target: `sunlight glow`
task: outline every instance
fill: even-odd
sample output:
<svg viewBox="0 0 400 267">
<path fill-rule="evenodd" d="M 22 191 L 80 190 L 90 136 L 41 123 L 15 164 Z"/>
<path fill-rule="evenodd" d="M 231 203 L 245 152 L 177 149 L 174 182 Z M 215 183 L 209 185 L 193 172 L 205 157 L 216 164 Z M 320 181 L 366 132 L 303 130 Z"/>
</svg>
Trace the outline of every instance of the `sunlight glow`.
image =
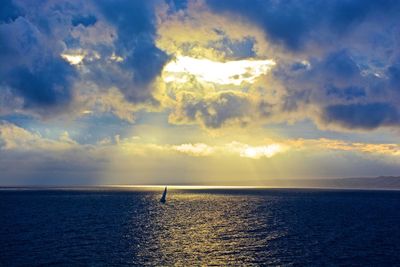
<svg viewBox="0 0 400 267">
<path fill-rule="evenodd" d="M 254 83 L 258 77 L 267 73 L 276 63 L 272 60 L 243 60 L 223 62 L 219 62 L 206 59 L 200 59 L 184 56 L 178 56 L 175 60 L 171 61 L 164 67 L 163 78 L 165 82 L 173 82 L 184 83 L 190 80 L 191 76 L 195 76 L 199 81 L 210 82 L 218 84 L 228 84 L 239 85 L 244 82 L 250 83 Z"/>
<path fill-rule="evenodd" d="M 124 59 L 120 56 L 117 55 L 113 53 L 111 57 L 110 56 L 110 60 L 117 62 L 122 62 Z"/>
<path fill-rule="evenodd" d="M 198 143 L 196 144 L 184 144 L 173 146 L 173 150 L 174 149 L 179 152 L 195 156 L 206 156 L 210 155 L 215 152 L 215 149 L 212 147 L 202 143 Z"/>
<path fill-rule="evenodd" d="M 65 60 L 72 65 L 76 65 L 80 63 L 84 58 L 84 55 L 76 54 L 77 55 L 69 54 L 61 54 L 61 57 Z"/>
<path fill-rule="evenodd" d="M 240 152 L 240 156 L 243 157 L 255 159 L 258 159 L 262 157 L 266 157 L 269 158 L 280 152 L 284 150 L 282 146 L 278 144 L 270 144 L 272 145 L 263 146 L 259 146 L 253 147 L 249 146 L 245 148 Z"/>
</svg>

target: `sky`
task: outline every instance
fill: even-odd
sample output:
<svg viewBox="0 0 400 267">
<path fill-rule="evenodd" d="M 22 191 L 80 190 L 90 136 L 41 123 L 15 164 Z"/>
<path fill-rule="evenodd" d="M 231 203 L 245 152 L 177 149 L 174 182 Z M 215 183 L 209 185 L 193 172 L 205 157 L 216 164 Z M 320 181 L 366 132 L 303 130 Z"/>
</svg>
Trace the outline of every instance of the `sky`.
<svg viewBox="0 0 400 267">
<path fill-rule="evenodd" d="M 90 1 L 48 0 L 42 1 L 2 0 L 0 12 L 0 185 L 80 185 L 111 184 L 262 185 L 273 179 L 325 179 L 343 177 L 387 176 L 400 174 L 400 1 L 354 0 L 312 1 L 306 0 L 147 0 L 102 0 Z"/>
</svg>

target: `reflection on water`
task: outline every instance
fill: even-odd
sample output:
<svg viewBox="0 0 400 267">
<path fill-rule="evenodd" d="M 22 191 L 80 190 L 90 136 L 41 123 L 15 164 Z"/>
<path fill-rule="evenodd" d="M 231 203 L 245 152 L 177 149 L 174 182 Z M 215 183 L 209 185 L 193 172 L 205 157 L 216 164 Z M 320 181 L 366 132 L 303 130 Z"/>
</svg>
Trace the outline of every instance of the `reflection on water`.
<svg viewBox="0 0 400 267">
<path fill-rule="evenodd" d="M 3 248 L 0 252 L 0 265 L 62 264 L 67 265 L 81 264 L 86 265 L 200 265 L 257 265 L 261 264 L 280 265 L 394 265 L 400 261 L 399 250 L 400 196 L 400 192 L 288 190 L 170 190 L 166 205 L 158 203 L 162 191 L 120 191 L 113 190 L 60 191 L 22 191 L 0 192 L 0 231 Z"/>
<path fill-rule="evenodd" d="M 265 214 L 265 221 L 261 221 L 254 217 L 256 210 L 260 203 L 260 199 L 255 198 L 249 201 L 249 197 L 241 196 L 201 194 L 175 194 L 165 206 L 157 207 L 152 216 L 153 223 L 149 235 L 154 240 L 153 247 L 144 247 L 139 256 L 143 257 L 156 256 L 150 262 L 162 264 L 194 264 L 200 261 L 210 264 L 234 264 L 238 261 L 249 262 L 256 262 L 267 256 L 265 250 L 269 241 L 285 235 L 284 231 L 268 230 L 268 219 L 272 219 L 270 214 Z M 154 255 L 153 251 L 159 252 Z M 264 234 L 269 231 L 268 235 Z"/>
</svg>

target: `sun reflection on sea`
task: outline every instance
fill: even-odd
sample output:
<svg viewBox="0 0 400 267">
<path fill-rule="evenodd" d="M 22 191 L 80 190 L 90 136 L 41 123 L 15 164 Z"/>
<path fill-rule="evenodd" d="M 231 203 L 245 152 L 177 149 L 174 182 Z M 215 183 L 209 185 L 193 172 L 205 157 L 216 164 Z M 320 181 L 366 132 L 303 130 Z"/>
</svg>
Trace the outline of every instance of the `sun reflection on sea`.
<svg viewBox="0 0 400 267">
<path fill-rule="evenodd" d="M 204 187 L 189 187 L 179 186 L 177 191 L 172 190 L 166 205 L 156 205 L 146 213 L 151 215 L 151 221 L 148 231 L 149 236 L 145 246 L 139 252 L 139 257 L 149 257 L 157 253 L 157 259 L 150 259 L 161 265 L 170 265 L 187 266 L 195 264 L 207 263 L 207 265 L 233 265 L 237 263 L 238 255 L 242 258 L 243 262 L 254 262 L 256 258 L 260 258 L 258 254 L 268 245 L 269 240 L 276 238 L 284 233 L 271 232 L 267 238 L 261 238 L 256 234 L 250 236 L 248 232 L 258 228 L 261 234 L 267 227 L 267 221 L 261 221 L 254 217 L 257 206 L 257 198 L 249 204 L 247 196 L 232 196 L 221 194 L 211 194 L 183 192 L 179 190 L 206 188 Z M 158 195 L 154 195 L 153 201 L 158 204 Z M 211 187 L 215 189 L 222 189 L 222 187 Z"/>
</svg>

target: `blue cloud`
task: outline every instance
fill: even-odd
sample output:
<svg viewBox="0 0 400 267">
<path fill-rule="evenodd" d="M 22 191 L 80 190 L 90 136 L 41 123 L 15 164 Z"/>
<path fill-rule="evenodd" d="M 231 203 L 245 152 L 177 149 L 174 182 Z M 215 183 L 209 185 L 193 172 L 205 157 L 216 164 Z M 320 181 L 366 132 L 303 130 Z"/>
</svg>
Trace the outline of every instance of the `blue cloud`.
<svg viewBox="0 0 400 267">
<path fill-rule="evenodd" d="M 282 43 L 292 49 L 298 49 L 301 45 L 303 35 L 307 33 L 311 25 L 308 25 L 310 22 L 304 18 L 311 14 L 307 14 L 298 11 L 303 10 L 301 2 L 295 1 L 286 2 L 268 1 L 254 1 L 250 2 L 245 0 L 221 1 L 210 0 L 206 2 L 217 12 L 231 12 L 247 19 L 262 27 L 272 39 L 279 43 Z"/>
<path fill-rule="evenodd" d="M 391 84 L 396 87 L 397 90 L 400 91 L 400 64 L 395 64 L 397 65 L 393 65 L 388 68 L 388 75 L 390 79 Z"/>
<path fill-rule="evenodd" d="M 288 49 L 294 51 L 302 50 L 309 41 L 322 42 L 330 41 L 323 38 L 329 38 L 329 33 L 334 35 L 346 33 L 352 27 L 360 23 L 370 17 L 382 15 L 396 17 L 400 7 L 399 1 L 359 0 L 347 1 L 343 0 L 329 1 L 317 1 L 307 0 L 303 1 L 291 0 L 287 1 L 259 0 L 250 1 L 246 0 L 233 0 L 229 1 L 207 0 L 208 5 L 216 12 L 221 13 L 229 13 L 235 16 L 239 16 L 259 26 L 264 30 L 271 41 L 279 45 L 282 44 Z"/>
<path fill-rule="evenodd" d="M 308 69 L 308 65 L 303 62 L 294 62 L 290 67 L 290 71 L 292 72 L 303 71 Z"/>
<path fill-rule="evenodd" d="M 227 37 L 224 32 L 218 30 L 214 30 L 221 35 L 222 39 L 217 41 L 210 42 L 208 46 L 218 51 L 224 53 L 226 58 L 234 60 L 245 59 L 251 58 L 256 56 L 256 53 L 254 51 L 255 39 L 250 37 L 243 38 L 242 40 L 233 40 Z"/>
<path fill-rule="evenodd" d="M 334 86 L 333 86 L 326 89 L 326 92 L 328 96 L 336 97 L 340 99 L 347 100 L 354 100 L 360 98 L 367 96 L 366 95 L 365 89 L 361 87 L 351 86 L 343 88 L 338 88 Z"/>
<path fill-rule="evenodd" d="M 375 127 L 394 125 L 396 120 L 383 110 L 397 112 L 400 76 L 398 40 L 394 37 L 400 3 L 393 1 L 356 0 L 323 2 L 290 0 L 286 1 L 236 0 L 226 1 L 206 0 L 210 8 L 219 15 L 238 16 L 258 26 L 265 32 L 269 50 L 277 63 L 271 74 L 272 79 L 278 84 L 277 88 L 267 88 L 277 93 L 272 104 L 265 98 L 256 103 L 264 117 L 285 117 L 275 113 L 304 115 L 303 110 L 310 106 L 318 112 L 306 114 L 312 119 L 349 128 L 358 127 L 368 129 Z M 75 96 L 82 96 L 84 88 L 76 88 L 77 81 L 86 84 L 90 89 L 101 94 L 113 87 L 122 92 L 125 99 L 133 103 L 145 103 L 158 104 L 153 95 L 152 83 L 160 74 L 169 56 L 156 46 L 157 30 L 156 6 L 163 2 L 154 0 L 144 1 L 134 0 L 75 2 L 33 3 L 24 1 L 14 2 L 6 0 L 0 12 L 0 93 L 10 98 L 10 94 L 23 101 L 20 107 L 27 113 L 31 112 L 41 115 L 56 114 L 74 106 Z M 221 95 L 229 105 L 223 106 L 218 97 L 180 103 L 189 120 L 197 119 L 191 113 L 200 114 L 202 124 L 216 129 L 229 120 L 240 120 L 247 115 L 249 103 L 240 96 Z M 224 53 L 227 59 L 258 57 L 255 38 L 250 36 L 241 40 L 230 39 L 223 30 L 215 28 L 215 32 L 221 36 L 220 40 L 209 42 L 206 46 Z M 351 112 L 351 117 L 374 108 L 383 117 L 381 122 L 368 124 L 351 120 L 344 124 L 340 111 Z M 81 63 L 81 69 L 69 64 L 60 57 L 63 52 L 85 51 L 86 56 Z M 187 7 L 187 2 L 183 0 L 165 1 L 169 7 L 167 12 L 179 12 Z M 206 111 L 207 106 L 217 111 L 215 116 Z M 379 105 L 390 107 L 385 109 Z"/>
<path fill-rule="evenodd" d="M 283 90 L 280 108 L 276 112 L 301 117 L 309 117 L 321 125 L 335 124 L 345 128 L 371 129 L 384 126 L 398 126 L 398 119 L 400 68 L 398 67 L 399 45 L 396 32 L 400 2 L 396 1 L 361 0 L 305 1 L 234 0 L 229 1 L 205 0 L 211 10 L 217 14 L 230 17 L 235 20 L 241 19 L 257 26 L 265 32 L 267 42 L 271 44 L 271 50 L 278 48 L 273 56 L 278 63 L 272 72 L 274 79 L 281 83 Z M 280 115 L 265 111 L 265 107 L 270 107 L 270 103 L 262 103 L 259 110 L 264 116 Z M 308 106 L 320 112 L 306 112 Z M 280 52 L 283 46 L 284 51 Z"/>
<path fill-rule="evenodd" d="M 142 102 L 151 98 L 151 90 L 148 86 L 160 73 L 168 58 L 165 52 L 155 46 L 155 39 L 156 31 L 154 9 L 155 1 L 100 1 L 98 4 L 103 14 L 109 22 L 116 26 L 118 34 L 118 38 L 116 41 L 117 50 L 120 51 L 125 59 L 121 66 L 125 69 L 133 72 L 133 82 L 135 86 L 121 88 L 128 100 L 135 102 Z"/>
<path fill-rule="evenodd" d="M 328 55 L 324 60 L 319 68 L 322 69 L 328 74 L 337 78 L 350 78 L 360 74 L 360 71 L 357 65 L 348 54 L 347 51 L 341 50 L 343 51 L 338 51 Z"/>
<path fill-rule="evenodd" d="M 399 73 L 395 64 L 388 67 L 381 67 L 377 70 L 371 69 L 360 67 L 362 62 L 357 62 L 357 58 L 350 50 L 340 50 L 325 54 L 318 59 L 310 57 L 310 69 L 297 62 L 289 64 L 278 66 L 274 72 L 274 77 L 282 82 L 286 91 L 282 103 L 281 112 L 292 114 L 301 114 L 308 107 L 318 108 L 319 112 L 308 115 L 321 126 L 337 126 L 348 129 L 361 129 L 368 130 L 380 127 L 388 127 L 399 126 L 399 93 Z M 377 75 L 376 70 L 382 74 Z"/>
<path fill-rule="evenodd" d="M 57 48 L 50 47 L 48 43 L 48 37 L 42 33 L 38 28 L 23 17 L 19 17 L 13 21 L 0 25 L 0 56 L 2 59 L 0 63 L 0 86 L 7 87 L 17 96 L 22 97 L 23 101 L 23 108 L 45 114 L 44 109 L 48 108 L 61 109 L 66 106 L 72 99 L 72 79 L 77 76 L 75 69 L 63 60 L 57 53 Z"/>
<path fill-rule="evenodd" d="M 72 25 L 75 27 L 79 25 L 82 25 L 86 27 L 94 25 L 97 21 L 97 18 L 93 15 L 88 15 L 86 16 L 77 16 L 73 17 L 72 21 Z"/>
<path fill-rule="evenodd" d="M 341 104 L 328 106 L 324 109 L 323 118 L 327 123 L 335 123 L 350 129 L 372 129 L 376 128 L 380 126 L 400 126 L 400 115 L 396 108 L 390 104 L 384 103 L 369 103 L 367 104 L 351 104 L 347 105 Z"/>
<path fill-rule="evenodd" d="M 177 115 L 174 118 L 175 122 L 179 122 L 183 120 L 195 121 L 197 120 L 204 126 L 208 128 L 214 128 L 214 129 L 222 127 L 223 125 L 232 121 L 239 121 L 242 125 L 246 125 L 246 116 L 248 115 L 251 105 L 248 98 L 234 92 L 227 91 L 216 94 L 211 97 L 200 99 L 194 97 L 190 94 L 184 96 L 178 104 L 175 111 Z"/>
<path fill-rule="evenodd" d="M 166 0 L 166 1 L 172 10 L 177 11 L 187 8 L 188 0 Z"/>
<path fill-rule="evenodd" d="M 12 0 L 3 0 L 1 4 L 0 15 L 0 23 L 4 22 L 7 23 L 12 21 L 19 17 L 21 14 L 22 16 L 22 11 L 14 4 Z"/>
<path fill-rule="evenodd" d="M 2 77 L 3 81 L 12 88 L 20 95 L 24 97 L 25 101 L 25 107 L 30 108 L 38 106 L 57 106 L 65 104 L 71 101 L 72 97 L 70 77 L 75 74 L 75 70 L 66 62 L 60 59 L 50 59 L 41 66 L 33 70 L 24 66 L 18 67 L 9 72 L 5 77 Z"/>
<path fill-rule="evenodd" d="M 0 90 L 7 90 L 23 100 L 23 109 L 42 115 L 54 114 L 45 111 L 50 109 L 62 111 L 74 101 L 74 83 L 81 79 L 98 84 L 101 88 L 117 87 L 125 96 L 127 100 L 135 103 L 140 102 L 146 102 L 155 103 L 150 85 L 160 73 L 168 58 L 164 52 L 156 47 L 155 42 L 156 30 L 155 9 L 156 1 L 96 1 L 83 3 L 79 2 L 68 3 L 62 1 L 50 4 L 45 2 L 35 5 L 29 2 L 21 2 L 15 3 L 7 0 L 1 5 L 0 18 Z M 85 61 L 87 72 L 83 74 L 64 60 L 59 55 L 68 49 L 86 49 L 99 53 L 100 59 Z M 112 45 L 103 39 L 95 40 L 82 39 L 81 35 L 85 28 L 94 27 L 100 20 L 106 25 L 115 28 L 117 35 L 109 37 L 115 41 Z M 124 58 L 123 62 L 111 62 L 108 58 L 115 53 Z M 77 31 L 73 33 L 75 27 Z"/>
</svg>

